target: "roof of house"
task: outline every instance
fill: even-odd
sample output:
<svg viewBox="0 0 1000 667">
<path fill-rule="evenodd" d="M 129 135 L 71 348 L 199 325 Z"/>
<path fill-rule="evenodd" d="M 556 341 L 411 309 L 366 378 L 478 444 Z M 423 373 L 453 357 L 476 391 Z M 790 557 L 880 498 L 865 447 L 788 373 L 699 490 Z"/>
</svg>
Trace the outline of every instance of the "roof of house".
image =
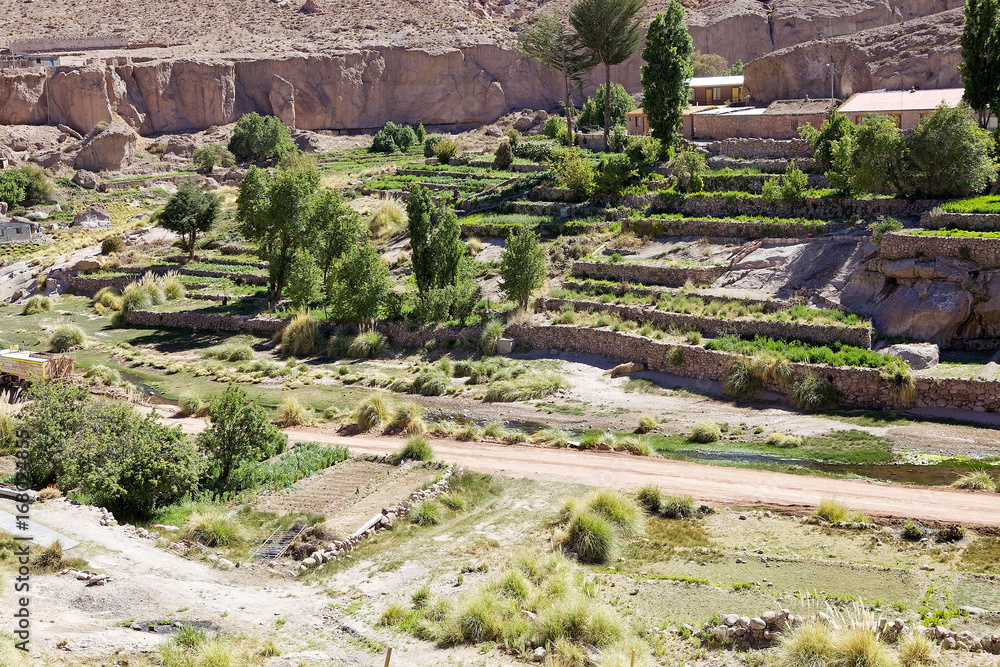
<svg viewBox="0 0 1000 667">
<path fill-rule="evenodd" d="M 857 93 L 848 99 L 839 109 L 840 113 L 853 113 L 933 110 L 943 103 L 950 107 L 956 107 L 961 104 L 964 93 L 964 88 L 951 88 L 947 89 L 909 90 L 886 91 L 882 90 Z"/>
<path fill-rule="evenodd" d="M 736 76 L 699 77 L 691 78 L 688 82 L 688 87 L 711 87 L 742 86 L 744 83 L 744 75 Z"/>
<path fill-rule="evenodd" d="M 766 111 L 767 115 L 796 115 L 827 114 L 836 106 L 834 101 L 827 98 L 822 98 L 818 99 L 802 99 L 780 100 L 774 101 L 768 106 Z"/>
<path fill-rule="evenodd" d="M 641 107 L 640 107 L 626 113 L 626 116 L 640 116 L 645 115 L 645 113 Z"/>
<path fill-rule="evenodd" d="M 762 115 L 767 110 L 762 107 L 732 106 L 723 105 L 721 106 L 695 107 L 689 107 L 684 113 L 685 115 L 714 116 L 751 116 Z"/>
</svg>

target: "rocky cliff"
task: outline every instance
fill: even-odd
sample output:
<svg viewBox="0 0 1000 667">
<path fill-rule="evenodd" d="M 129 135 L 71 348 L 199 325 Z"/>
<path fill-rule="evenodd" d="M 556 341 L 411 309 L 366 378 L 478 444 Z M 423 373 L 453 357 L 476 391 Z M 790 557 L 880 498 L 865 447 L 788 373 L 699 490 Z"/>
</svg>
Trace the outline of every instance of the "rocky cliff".
<svg viewBox="0 0 1000 667">
<path fill-rule="evenodd" d="M 922 17 L 901 23 L 862 31 L 856 34 L 810 42 L 782 49 L 764 56 L 748 65 L 744 72 L 748 90 L 754 100 L 762 101 L 808 96 L 820 98 L 830 96 L 830 70 L 827 63 L 835 63 L 834 95 L 843 100 L 856 92 L 884 88 L 894 89 L 955 87 L 961 85 L 957 67 L 961 60 L 959 43 L 963 24 L 962 9 L 952 9 L 927 17 Z"/>
</svg>

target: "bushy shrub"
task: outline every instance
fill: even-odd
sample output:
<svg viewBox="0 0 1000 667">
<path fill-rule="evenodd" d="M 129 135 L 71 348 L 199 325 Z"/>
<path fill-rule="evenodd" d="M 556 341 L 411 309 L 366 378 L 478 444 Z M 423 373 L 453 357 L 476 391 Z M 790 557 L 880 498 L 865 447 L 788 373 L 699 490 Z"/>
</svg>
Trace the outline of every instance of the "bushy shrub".
<svg viewBox="0 0 1000 667">
<path fill-rule="evenodd" d="M 694 500 L 691 496 L 666 496 L 661 503 L 661 513 L 664 517 L 672 519 L 685 519 L 694 516 L 696 510 Z"/>
<path fill-rule="evenodd" d="M 182 530 L 181 535 L 182 539 L 190 539 L 208 547 L 234 547 L 242 545 L 246 540 L 246 529 L 237 515 L 219 512 L 204 513 L 195 511 L 189 518 Z"/>
<path fill-rule="evenodd" d="M 525 141 L 514 144 L 513 148 L 516 156 L 538 162 L 546 161 L 552 158 L 557 149 L 551 143 L 545 142 L 538 142 Z"/>
<path fill-rule="evenodd" d="M 615 197 L 620 196 L 627 184 L 629 179 L 636 175 L 631 161 L 627 155 L 621 154 L 612 154 L 600 163 L 595 181 L 597 192 Z"/>
<path fill-rule="evenodd" d="M 294 148 L 289 129 L 281 120 L 274 116 L 262 116 L 254 112 L 241 116 L 233 130 L 227 149 L 240 161 L 277 161 L 286 152 Z"/>
<path fill-rule="evenodd" d="M 651 136 L 633 136 L 628 139 L 626 146 L 625 153 L 636 168 L 641 169 L 648 167 L 658 159 L 662 151 L 662 144 L 659 139 Z"/>
<path fill-rule="evenodd" d="M 505 328 L 503 323 L 496 319 L 491 319 L 484 326 L 479 338 L 479 349 L 481 354 L 485 356 L 491 356 L 496 354 L 499 339 L 503 337 Z"/>
<path fill-rule="evenodd" d="M 579 201 L 589 199 L 596 187 L 594 167 L 589 160 L 584 158 L 580 149 L 572 148 L 559 151 L 553 154 L 553 165 L 552 170 L 558 184 L 570 190 L 574 198 Z"/>
<path fill-rule="evenodd" d="M 692 149 L 687 149 L 677 153 L 669 165 L 669 171 L 676 180 L 676 189 L 680 192 L 688 193 L 701 192 L 704 188 L 702 174 L 705 170 L 705 157 L 703 153 Z"/>
<path fill-rule="evenodd" d="M 617 546 L 617 536 L 613 527 L 609 521 L 602 517 L 590 512 L 582 512 L 572 518 L 567 529 L 566 544 L 572 551 L 576 552 L 581 562 L 599 564 L 607 562 L 615 551 Z"/>
<path fill-rule="evenodd" d="M 555 139 L 557 136 L 560 130 L 567 130 L 567 124 L 564 118 L 560 116 L 550 116 L 546 121 L 544 127 L 544 135 L 551 139 Z"/>
<path fill-rule="evenodd" d="M 722 437 L 722 433 L 719 427 L 712 422 L 706 421 L 700 421 L 695 424 L 689 437 L 692 442 L 706 444 L 718 441 Z"/>
<path fill-rule="evenodd" d="M 903 224 L 894 218 L 883 216 L 879 216 L 867 227 L 872 234 L 872 243 L 880 246 L 885 233 L 892 231 L 898 231 L 903 229 Z"/>
<path fill-rule="evenodd" d="M 413 403 L 409 403 L 404 405 L 399 406 L 394 413 L 390 425 L 392 428 L 409 434 L 421 434 L 426 431 L 426 427 L 423 417 L 423 411 L 421 407 Z"/>
<path fill-rule="evenodd" d="M 60 353 L 85 346 L 86 338 L 84 332 L 80 327 L 74 324 L 65 324 L 58 327 L 51 336 L 49 341 L 50 349 L 54 352 Z"/>
<path fill-rule="evenodd" d="M 187 417 L 204 417 L 208 415 L 210 407 L 210 402 L 206 400 L 200 395 L 192 391 L 188 391 L 180 395 L 178 402 L 178 410 L 181 415 Z"/>
<path fill-rule="evenodd" d="M 289 396 L 278 407 L 277 413 L 278 423 L 284 427 L 292 427 L 302 425 L 308 422 L 307 412 L 298 401 L 296 398 Z"/>
<path fill-rule="evenodd" d="M 396 124 L 389 120 L 383 128 L 376 133 L 370 151 L 384 153 L 405 152 L 418 141 L 417 135 L 410 126 Z"/>
<path fill-rule="evenodd" d="M 378 357 L 387 345 L 387 341 L 384 335 L 375 331 L 370 331 L 366 332 L 362 332 L 352 339 L 346 350 L 347 356 L 357 359 L 370 359 Z"/>
<path fill-rule="evenodd" d="M 808 177 L 796 167 L 793 159 L 789 164 L 782 178 L 768 178 L 764 185 L 762 196 L 765 202 L 771 204 L 779 202 L 787 204 L 796 204 L 804 201 L 804 195 L 808 185 Z"/>
<path fill-rule="evenodd" d="M 507 170 L 513 165 L 514 159 L 514 154 L 509 139 L 503 138 L 500 143 L 494 154 L 493 168 L 500 170 Z"/>
<path fill-rule="evenodd" d="M 829 380 L 820 377 L 814 373 L 809 372 L 792 384 L 788 394 L 789 403 L 794 407 L 809 411 L 822 411 L 834 409 L 840 404 L 841 400 L 840 392 L 832 384 Z"/>
<path fill-rule="evenodd" d="M 429 461 L 433 460 L 433 451 L 431 446 L 427 439 L 421 435 L 411 435 L 406 441 L 402 448 L 397 453 L 397 458 L 401 461 L 413 460 L 416 461 Z"/>
<path fill-rule="evenodd" d="M 318 321 L 306 314 L 299 314 L 286 325 L 281 335 L 281 350 L 283 354 L 298 357 L 307 356 L 317 353 L 322 347 L 323 342 L 320 333 Z"/>
<path fill-rule="evenodd" d="M 504 136 L 509 140 L 512 150 L 517 154 L 517 150 L 521 140 L 521 133 L 515 128 L 510 127 Z"/>
<path fill-rule="evenodd" d="M 916 522 L 911 519 L 907 519 L 904 524 L 901 535 L 902 535 L 903 539 L 910 541 L 918 541 L 923 538 L 927 531 Z"/>
<path fill-rule="evenodd" d="M 651 416 L 645 414 L 640 416 L 637 429 L 636 430 L 637 433 L 648 433 L 656 430 L 659 425 Z"/>
<path fill-rule="evenodd" d="M 448 165 L 458 152 L 458 144 L 454 141 L 450 139 L 442 139 L 433 146 L 433 153 L 442 165 Z"/>
<path fill-rule="evenodd" d="M 199 148 L 194 151 L 192 158 L 192 163 L 196 170 L 203 172 L 212 172 L 216 166 L 227 167 L 233 166 L 235 162 L 235 157 L 225 145 L 221 144 L 210 144 Z"/>
<path fill-rule="evenodd" d="M 0 411 L 0 456 L 6 456 L 13 453 L 17 439 L 16 436 L 16 422 L 13 414 L 4 411 Z"/>
<path fill-rule="evenodd" d="M 48 297 L 36 295 L 28 299 L 23 306 L 21 313 L 23 315 L 32 315 L 39 314 L 43 312 L 49 312 L 51 309 L 51 303 Z"/>
<path fill-rule="evenodd" d="M 101 253 L 105 255 L 109 255 L 113 253 L 119 253 L 125 250 L 126 245 L 121 236 L 115 235 L 104 238 L 101 244 Z"/>
<path fill-rule="evenodd" d="M 423 142 L 424 156 L 426 158 L 430 158 L 435 157 L 434 148 L 438 143 L 444 140 L 444 137 L 438 136 L 427 136 Z"/>
<path fill-rule="evenodd" d="M 25 165 L 15 169 L 6 169 L 0 172 L 0 201 L 6 202 L 11 210 L 19 206 L 45 202 L 49 198 L 51 186 L 43 170 L 35 165 Z"/>
<path fill-rule="evenodd" d="M 954 542 L 962 540 L 966 535 L 966 529 L 960 524 L 949 524 L 939 530 L 937 536 L 937 542 Z"/>
<path fill-rule="evenodd" d="M 361 405 L 357 410 L 355 416 L 355 421 L 358 427 L 362 431 L 367 431 L 379 428 L 382 424 L 386 422 L 388 415 L 388 408 L 384 399 L 378 394 L 372 396 Z"/>
<path fill-rule="evenodd" d="M 750 399 L 763 389 L 763 384 L 753 359 L 746 357 L 740 357 L 732 362 L 723 380 L 722 387 L 723 393 L 733 398 L 740 399 Z"/>
<path fill-rule="evenodd" d="M 588 98 L 582 108 L 578 121 L 580 127 L 597 126 L 604 127 L 605 118 L 605 104 L 606 86 L 601 84 L 592 98 Z M 621 84 L 611 83 L 611 109 L 610 128 L 619 125 L 624 125 L 626 121 L 626 114 L 636 107 L 633 99 Z"/>
</svg>

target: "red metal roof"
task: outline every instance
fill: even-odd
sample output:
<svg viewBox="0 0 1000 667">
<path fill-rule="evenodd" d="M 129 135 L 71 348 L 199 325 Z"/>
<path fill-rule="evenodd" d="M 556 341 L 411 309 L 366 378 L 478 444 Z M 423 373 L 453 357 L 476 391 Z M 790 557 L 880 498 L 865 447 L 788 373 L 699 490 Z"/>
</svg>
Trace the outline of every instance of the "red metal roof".
<svg viewBox="0 0 1000 667">
<path fill-rule="evenodd" d="M 948 89 L 876 91 L 858 93 L 849 98 L 839 109 L 840 113 L 868 113 L 910 111 L 932 110 L 944 103 L 950 107 L 956 107 L 961 104 L 964 93 L 964 88 L 952 88 Z"/>
</svg>

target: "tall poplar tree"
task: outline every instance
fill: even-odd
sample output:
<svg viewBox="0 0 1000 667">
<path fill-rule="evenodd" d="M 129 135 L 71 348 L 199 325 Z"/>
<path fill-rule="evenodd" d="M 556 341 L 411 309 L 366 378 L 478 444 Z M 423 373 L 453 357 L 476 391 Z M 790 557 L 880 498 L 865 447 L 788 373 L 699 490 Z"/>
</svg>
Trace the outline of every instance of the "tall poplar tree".
<svg viewBox="0 0 1000 667">
<path fill-rule="evenodd" d="M 642 56 L 646 63 L 641 69 L 641 79 L 644 90 L 642 104 L 653 136 L 660 140 L 664 150 L 678 143 L 679 137 L 678 130 L 683 112 L 689 102 L 688 81 L 693 75 L 691 56 L 693 51 L 692 40 L 684 20 L 685 14 L 684 9 L 676 0 L 672 0 L 666 13 L 658 13 L 651 22 L 646 35 L 646 44 Z"/>
<path fill-rule="evenodd" d="M 571 8 L 569 18 L 580 44 L 591 53 L 595 60 L 603 64 L 605 69 L 605 91 L 611 91 L 611 79 L 610 66 L 622 63 L 634 54 L 639 45 L 642 36 L 639 14 L 645 5 L 645 0 L 580 0 Z M 609 140 L 611 112 L 611 95 L 605 95 L 605 109 L 604 138 L 606 147 Z"/>
<path fill-rule="evenodd" d="M 966 101 L 977 113 L 977 119 L 980 127 L 986 128 L 994 114 L 1000 117 L 1000 0 L 966 0 L 963 32 L 960 42 L 963 62 L 959 67 L 964 88 Z"/>
</svg>

